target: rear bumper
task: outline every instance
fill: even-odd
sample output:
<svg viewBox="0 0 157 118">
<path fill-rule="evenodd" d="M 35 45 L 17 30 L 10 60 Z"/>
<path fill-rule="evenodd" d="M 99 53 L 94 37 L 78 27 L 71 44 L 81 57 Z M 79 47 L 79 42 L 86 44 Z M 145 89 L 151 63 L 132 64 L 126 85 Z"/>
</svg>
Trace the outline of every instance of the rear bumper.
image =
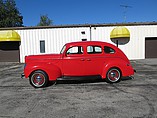
<svg viewBox="0 0 157 118">
<path fill-rule="evenodd" d="M 22 80 L 24 77 L 25 79 L 25 76 L 23 72 L 21 75 Z"/>
</svg>

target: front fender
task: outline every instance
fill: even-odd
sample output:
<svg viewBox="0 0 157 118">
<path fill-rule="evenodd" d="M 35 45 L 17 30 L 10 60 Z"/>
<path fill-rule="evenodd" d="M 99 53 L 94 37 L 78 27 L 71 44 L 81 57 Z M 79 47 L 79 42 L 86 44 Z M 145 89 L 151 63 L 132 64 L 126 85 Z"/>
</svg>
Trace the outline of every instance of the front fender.
<svg viewBox="0 0 157 118">
<path fill-rule="evenodd" d="M 57 78 L 62 76 L 60 68 L 55 65 L 51 63 L 43 63 L 39 62 L 41 63 L 28 63 L 25 65 L 24 72 L 26 78 L 28 78 L 31 74 L 33 72 L 37 70 L 41 70 L 47 73 L 47 74 L 49 78 L 49 80 L 56 80 Z"/>
</svg>

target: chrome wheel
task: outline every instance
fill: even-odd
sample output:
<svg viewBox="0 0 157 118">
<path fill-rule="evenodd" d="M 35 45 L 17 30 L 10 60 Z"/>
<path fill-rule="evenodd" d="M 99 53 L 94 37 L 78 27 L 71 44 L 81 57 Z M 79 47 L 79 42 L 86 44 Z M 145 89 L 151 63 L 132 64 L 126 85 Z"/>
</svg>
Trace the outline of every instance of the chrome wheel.
<svg viewBox="0 0 157 118">
<path fill-rule="evenodd" d="M 121 72 L 117 69 L 115 68 L 111 68 L 107 73 L 107 81 L 110 83 L 114 83 L 120 81 L 121 76 Z"/>
<path fill-rule="evenodd" d="M 30 80 L 31 85 L 32 85 L 36 88 L 38 88 L 43 87 L 47 85 L 47 81 L 48 81 L 46 73 L 42 71 L 36 71 L 31 75 Z"/>
</svg>

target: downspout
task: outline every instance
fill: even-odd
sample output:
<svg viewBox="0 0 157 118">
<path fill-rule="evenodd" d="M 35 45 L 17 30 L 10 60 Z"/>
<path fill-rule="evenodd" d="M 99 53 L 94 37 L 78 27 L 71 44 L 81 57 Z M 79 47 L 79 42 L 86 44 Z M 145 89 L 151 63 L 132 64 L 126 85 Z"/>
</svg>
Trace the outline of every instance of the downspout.
<svg viewBox="0 0 157 118">
<path fill-rule="evenodd" d="M 90 24 L 90 41 L 92 41 L 92 26 Z"/>
</svg>

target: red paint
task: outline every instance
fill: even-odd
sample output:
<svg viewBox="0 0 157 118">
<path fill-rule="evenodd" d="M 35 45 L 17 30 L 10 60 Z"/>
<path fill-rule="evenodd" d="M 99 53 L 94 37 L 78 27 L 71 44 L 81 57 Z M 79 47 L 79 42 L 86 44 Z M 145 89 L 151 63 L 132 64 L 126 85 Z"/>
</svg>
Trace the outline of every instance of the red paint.
<svg viewBox="0 0 157 118">
<path fill-rule="evenodd" d="M 60 54 L 50 54 L 40 55 L 26 56 L 25 59 L 26 67 L 25 65 L 24 71 L 25 77 L 28 78 L 31 74 L 32 72 L 37 70 L 41 70 L 47 73 L 49 80 L 55 80 L 60 77 L 67 76 L 84 76 L 99 75 L 103 78 L 106 78 L 106 75 L 109 69 L 114 67 L 118 68 L 121 72 L 123 77 L 124 76 L 129 76 L 134 75 L 134 71 L 127 57 L 126 56 L 120 49 L 113 45 L 105 42 L 93 41 L 84 41 L 80 42 L 77 42 L 67 43 L 64 51 Z M 76 46 L 80 46 L 83 48 L 76 48 L 80 51 L 79 54 L 67 54 L 67 51 L 72 47 L 78 47 Z M 87 46 L 88 50 L 92 50 L 89 46 L 96 46 L 96 51 L 98 51 L 97 53 L 93 54 L 91 52 L 87 53 Z M 111 50 L 111 53 L 105 53 L 104 49 L 106 49 L 105 46 L 109 47 L 114 50 L 114 54 Z M 100 48 L 102 51 L 102 53 L 100 53 Z"/>
</svg>

